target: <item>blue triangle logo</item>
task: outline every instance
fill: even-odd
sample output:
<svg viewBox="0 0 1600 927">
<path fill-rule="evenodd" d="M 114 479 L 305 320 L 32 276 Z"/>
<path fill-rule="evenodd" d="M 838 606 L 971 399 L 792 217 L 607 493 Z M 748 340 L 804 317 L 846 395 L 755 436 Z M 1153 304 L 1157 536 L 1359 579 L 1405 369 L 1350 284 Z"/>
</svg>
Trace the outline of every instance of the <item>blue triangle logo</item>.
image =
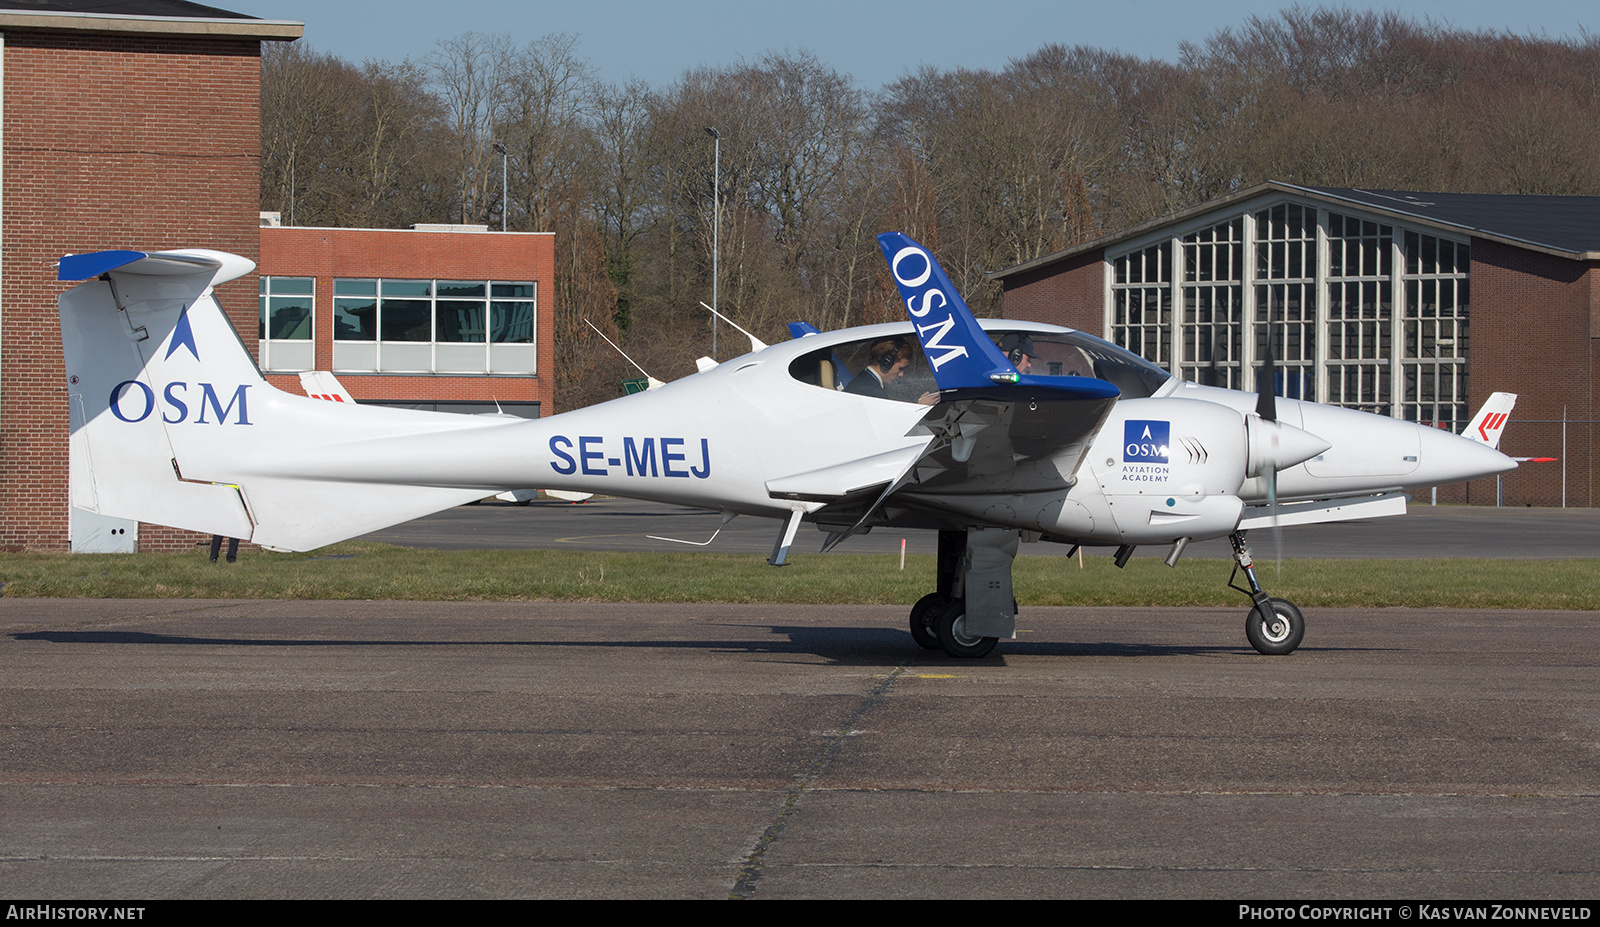
<svg viewBox="0 0 1600 927">
<path fill-rule="evenodd" d="M 180 346 L 186 347 L 197 361 L 199 360 L 197 347 L 194 334 L 185 308 L 172 332 L 169 343 L 169 347 L 164 359 L 170 358 Z"/>
</svg>

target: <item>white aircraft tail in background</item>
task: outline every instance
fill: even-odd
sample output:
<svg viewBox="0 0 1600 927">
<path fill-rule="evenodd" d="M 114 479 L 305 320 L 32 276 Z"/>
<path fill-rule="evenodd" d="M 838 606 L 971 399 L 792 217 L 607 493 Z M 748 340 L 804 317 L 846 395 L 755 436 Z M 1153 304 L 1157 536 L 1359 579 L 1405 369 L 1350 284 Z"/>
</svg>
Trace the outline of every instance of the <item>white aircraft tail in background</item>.
<svg viewBox="0 0 1600 927">
<path fill-rule="evenodd" d="M 1462 432 L 1462 436 L 1491 448 L 1497 449 L 1505 426 L 1516 402 L 1517 395 L 1509 392 L 1496 392 L 1491 395 Z"/>
<path fill-rule="evenodd" d="M 308 371 L 299 374 L 303 389 L 310 398 L 342 403 L 354 404 L 355 401 L 334 374 L 328 371 Z"/>
</svg>

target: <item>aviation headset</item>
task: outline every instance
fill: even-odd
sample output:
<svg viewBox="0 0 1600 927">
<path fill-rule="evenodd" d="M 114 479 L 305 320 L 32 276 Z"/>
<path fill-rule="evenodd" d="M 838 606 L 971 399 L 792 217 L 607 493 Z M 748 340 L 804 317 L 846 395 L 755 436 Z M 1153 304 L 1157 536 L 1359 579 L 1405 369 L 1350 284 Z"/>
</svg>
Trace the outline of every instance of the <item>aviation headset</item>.
<svg viewBox="0 0 1600 927">
<path fill-rule="evenodd" d="M 899 360 L 901 356 L 907 349 L 904 339 L 895 338 L 873 345 L 870 352 L 874 355 L 877 366 L 885 373 L 889 372 Z"/>
<path fill-rule="evenodd" d="M 998 345 L 1005 354 L 1008 361 L 1014 366 L 1020 363 L 1024 356 L 1034 357 L 1034 346 L 1029 335 L 1018 333 L 1009 333 L 1002 336 Z"/>
</svg>

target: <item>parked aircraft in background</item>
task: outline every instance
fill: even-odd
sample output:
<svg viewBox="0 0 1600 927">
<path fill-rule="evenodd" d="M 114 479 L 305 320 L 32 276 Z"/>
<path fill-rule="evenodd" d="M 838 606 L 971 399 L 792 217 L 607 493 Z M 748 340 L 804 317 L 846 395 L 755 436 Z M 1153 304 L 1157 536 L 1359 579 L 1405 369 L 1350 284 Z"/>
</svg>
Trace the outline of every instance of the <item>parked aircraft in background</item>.
<svg viewBox="0 0 1600 927">
<path fill-rule="evenodd" d="M 528 485 L 639 498 L 782 520 L 770 562 L 783 564 L 801 522 L 829 531 L 825 549 L 879 524 L 939 530 L 937 586 L 911 609 L 911 633 L 919 644 L 959 657 L 981 657 L 1015 632 L 1011 566 L 1021 540 L 1114 546 L 1121 566 L 1139 545 L 1164 545 L 1174 565 L 1191 539 L 1229 536 L 1248 585 L 1247 638 L 1263 654 L 1291 653 L 1304 634 L 1304 619 L 1292 603 L 1268 597 L 1256 580 L 1244 534 L 1249 529 L 1403 513 L 1405 489 L 1494 475 L 1516 465 L 1484 441 L 1367 413 L 1185 383 L 1132 354 L 1085 333 L 1035 323 L 975 319 L 930 253 L 903 235 L 879 236 L 911 321 L 802 336 L 719 363 L 663 387 L 536 421 L 341 405 L 281 392 L 264 381 L 212 296 L 212 286 L 250 272 L 249 260 L 213 251 L 101 252 L 63 258 L 60 279 L 87 281 L 60 296 L 72 430 L 73 503 L 98 512 L 253 541 L 270 549 L 307 550 L 511 488 Z"/>
</svg>

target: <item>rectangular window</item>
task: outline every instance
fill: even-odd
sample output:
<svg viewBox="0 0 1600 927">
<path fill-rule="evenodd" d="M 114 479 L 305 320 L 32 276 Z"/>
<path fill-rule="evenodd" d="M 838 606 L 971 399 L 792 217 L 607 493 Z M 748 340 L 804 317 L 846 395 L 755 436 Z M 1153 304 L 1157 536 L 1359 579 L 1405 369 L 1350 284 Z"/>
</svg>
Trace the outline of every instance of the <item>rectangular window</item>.
<svg viewBox="0 0 1600 927">
<path fill-rule="evenodd" d="M 1184 236 L 1181 242 L 1184 265 L 1184 278 L 1181 290 L 1182 309 L 1181 334 L 1184 354 L 1178 363 L 1181 378 L 1207 385 L 1238 389 L 1243 388 L 1241 363 L 1243 330 L 1244 220 L 1240 217 Z"/>
<path fill-rule="evenodd" d="M 1467 369 L 1470 245 L 1409 231 L 1404 234 L 1404 308 L 1401 321 L 1402 352 L 1400 360 L 1404 382 L 1403 408 L 1406 419 L 1434 424 L 1459 432 L 1470 414 L 1467 392 Z"/>
<path fill-rule="evenodd" d="M 259 349 L 262 370 L 292 372 L 312 370 L 315 362 L 313 335 L 315 292 L 315 279 L 308 277 L 281 277 L 261 276 L 259 287 L 260 344 Z"/>
<path fill-rule="evenodd" d="M 536 284 L 529 282 L 383 279 L 336 279 L 334 286 L 335 370 L 352 371 L 530 375 L 535 373 Z"/>
<path fill-rule="evenodd" d="M 1116 258 L 1113 264 L 1115 282 L 1112 287 L 1113 311 L 1110 341 L 1170 370 L 1171 366 L 1171 296 L 1170 247 L 1163 243 Z"/>
<path fill-rule="evenodd" d="M 1328 390 L 1327 403 L 1384 415 L 1393 413 L 1393 389 L 1391 369 L 1393 318 L 1393 226 L 1330 213 L 1328 241 L 1329 254 L 1327 340 Z"/>
</svg>

